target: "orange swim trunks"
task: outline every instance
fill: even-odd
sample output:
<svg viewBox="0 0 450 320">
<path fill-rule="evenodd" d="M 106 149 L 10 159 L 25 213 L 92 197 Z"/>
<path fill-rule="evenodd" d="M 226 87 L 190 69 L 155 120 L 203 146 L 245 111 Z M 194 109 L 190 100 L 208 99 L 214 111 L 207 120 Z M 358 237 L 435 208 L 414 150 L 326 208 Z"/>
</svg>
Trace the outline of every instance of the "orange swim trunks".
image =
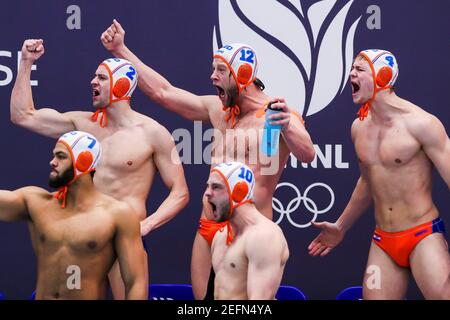
<svg viewBox="0 0 450 320">
<path fill-rule="evenodd" d="M 219 222 L 202 218 L 200 220 L 199 228 L 199 232 L 209 244 L 211 246 L 215 235 L 218 231 L 222 232 L 226 226 L 227 228 L 228 226 L 227 241 L 227 245 L 228 245 L 232 242 L 233 238 L 232 230 L 231 225 L 229 221 Z"/>
<path fill-rule="evenodd" d="M 384 232 L 377 227 L 371 240 L 384 251 L 400 266 L 405 267 L 409 267 L 409 256 L 419 242 L 430 234 L 437 233 L 445 234 L 445 228 L 444 223 L 440 217 L 434 220 L 420 225 L 404 231 L 392 233 L 390 232 Z"/>
</svg>

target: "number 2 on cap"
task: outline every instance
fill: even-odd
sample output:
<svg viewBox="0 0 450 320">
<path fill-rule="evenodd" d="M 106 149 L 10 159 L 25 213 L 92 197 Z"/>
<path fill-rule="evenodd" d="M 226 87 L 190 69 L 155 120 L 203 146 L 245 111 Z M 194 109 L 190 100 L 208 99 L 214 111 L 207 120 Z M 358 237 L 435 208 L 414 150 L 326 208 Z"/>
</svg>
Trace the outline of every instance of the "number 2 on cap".
<svg viewBox="0 0 450 320">
<path fill-rule="evenodd" d="M 134 75 L 136 74 L 136 70 L 131 66 L 129 66 L 129 69 L 130 71 L 126 73 L 126 75 L 129 79 L 134 80 Z"/>
</svg>

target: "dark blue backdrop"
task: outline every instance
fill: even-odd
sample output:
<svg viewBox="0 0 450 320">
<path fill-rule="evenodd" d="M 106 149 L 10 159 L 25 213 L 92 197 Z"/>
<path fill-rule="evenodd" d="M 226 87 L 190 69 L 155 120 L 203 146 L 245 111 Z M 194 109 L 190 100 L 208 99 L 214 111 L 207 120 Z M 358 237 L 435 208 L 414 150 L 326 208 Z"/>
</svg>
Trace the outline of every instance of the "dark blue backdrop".
<svg viewBox="0 0 450 320">
<path fill-rule="evenodd" d="M 260 74 L 265 76 L 269 94 L 299 96 L 303 89 L 288 93 L 270 91 L 270 86 L 278 88 L 298 80 L 274 71 L 290 65 L 286 62 L 272 58 L 281 53 L 294 56 L 275 35 L 277 25 L 291 21 L 279 14 L 280 9 L 290 8 L 291 12 L 301 3 L 304 14 L 320 16 L 324 12 L 322 21 L 325 26 L 345 8 L 344 42 L 353 23 L 360 17 L 359 23 L 354 25 L 354 43 L 350 47 L 356 52 L 368 48 L 384 48 L 396 54 L 400 68 L 400 75 L 396 85 L 398 95 L 412 101 L 440 118 L 446 128 L 450 128 L 448 99 L 450 62 L 448 55 L 450 51 L 448 14 L 450 5 L 446 0 L 420 1 L 386 1 L 374 0 L 342 1 L 239 1 L 217 0 L 176 1 L 172 0 L 145 1 L 34 1 L 2 1 L 0 8 L 0 162 L 2 170 L 0 188 L 11 190 L 27 185 L 47 187 L 50 153 L 54 141 L 16 127 L 10 122 L 9 101 L 17 70 L 18 52 L 26 38 L 44 38 L 46 51 L 31 76 L 39 85 L 32 88 L 36 107 L 53 107 L 60 111 L 91 110 L 91 96 L 90 81 L 99 62 L 109 56 L 99 41 L 100 35 L 115 16 L 126 29 L 126 43 L 141 59 L 161 73 L 175 85 L 198 94 L 216 94 L 209 80 L 215 25 L 222 41 L 234 41 L 225 33 L 235 27 L 224 8 L 233 8 L 237 16 L 249 26 L 236 32 L 236 41 L 251 39 L 251 32 L 261 35 L 254 47 L 261 48 Z M 330 147 L 331 167 L 326 169 L 323 161 L 318 161 L 316 168 L 288 165 L 280 181 L 295 185 L 303 193 L 312 184 L 320 182 L 330 187 L 335 198 L 332 204 L 325 188 L 312 188 L 308 195 L 321 211 L 330 204 L 331 208 L 317 217 L 317 221 L 336 220 L 348 201 L 359 174 L 349 130 L 358 108 L 352 104 L 350 88 L 346 86 L 342 93 L 334 92 L 335 98 L 318 112 L 307 116 L 307 108 L 300 107 L 314 142 L 323 154 Z M 340 246 L 325 258 L 310 258 L 307 253 L 307 245 L 318 234 L 312 227 L 298 228 L 275 211 L 274 218 L 279 219 L 289 243 L 291 254 L 282 283 L 300 287 L 310 299 L 332 299 L 345 287 L 361 284 L 372 232 L 374 228 L 373 212 L 369 211 L 358 221 Z M 189 283 L 191 246 L 200 214 L 202 187 L 210 169 L 207 164 L 185 164 L 185 172 L 191 194 L 191 202 L 175 219 L 145 238 L 150 250 L 150 280 L 154 283 Z M 36 265 L 26 223 L 0 223 L 0 290 L 9 298 L 26 299 L 35 287 Z M 137 89 L 132 102 L 134 109 L 157 120 L 172 132 L 178 128 L 186 128 L 193 133 L 194 124 L 174 115 L 151 102 Z M 447 210 L 449 203 L 448 187 L 436 174 L 433 195 L 444 221 L 450 223 Z M 159 177 L 155 182 L 148 199 L 148 213 L 156 208 L 167 193 Z M 70 15 L 65 9 L 75 3 L 81 10 L 81 29 L 68 30 L 66 22 Z M 302 202 L 291 216 L 296 224 L 307 224 L 314 216 Z M 381 13 L 381 29 L 369 29 L 366 23 L 372 14 L 366 11 L 370 5 L 377 5 Z M 263 11 L 270 23 L 260 27 L 246 10 L 245 4 L 253 3 L 255 15 Z M 275 193 L 285 209 L 294 197 L 294 190 Z M 298 37 L 300 32 L 292 26 L 283 25 L 284 37 Z M 408 299 L 423 298 L 415 285 L 411 282 Z M 341 150 L 342 161 L 349 167 L 335 165 L 335 152 Z M 316 84 L 319 96 L 333 89 Z M 272 54 L 263 51 L 267 43 L 279 49 Z M 350 54 L 341 47 L 336 47 L 336 56 Z M 313 81 L 305 86 L 310 95 Z M 313 60 L 311 70 L 319 69 Z M 325 38 L 325 27 L 318 36 Z M 348 62 L 343 68 L 348 71 Z"/>
</svg>

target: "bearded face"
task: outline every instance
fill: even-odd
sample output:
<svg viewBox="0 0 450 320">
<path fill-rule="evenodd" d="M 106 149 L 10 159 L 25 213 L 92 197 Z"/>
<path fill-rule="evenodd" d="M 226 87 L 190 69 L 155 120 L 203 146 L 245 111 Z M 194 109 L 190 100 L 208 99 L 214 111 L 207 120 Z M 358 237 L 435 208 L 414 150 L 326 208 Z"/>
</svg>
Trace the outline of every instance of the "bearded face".
<svg viewBox="0 0 450 320">
<path fill-rule="evenodd" d="M 66 185 L 73 180 L 74 176 L 74 170 L 72 165 L 71 167 L 62 172 L 58 172 L 56 169 L 52 168 L 49 178 L 49 186 L 53 188 L 58 188 L 62 187 Z"/>
</svg>

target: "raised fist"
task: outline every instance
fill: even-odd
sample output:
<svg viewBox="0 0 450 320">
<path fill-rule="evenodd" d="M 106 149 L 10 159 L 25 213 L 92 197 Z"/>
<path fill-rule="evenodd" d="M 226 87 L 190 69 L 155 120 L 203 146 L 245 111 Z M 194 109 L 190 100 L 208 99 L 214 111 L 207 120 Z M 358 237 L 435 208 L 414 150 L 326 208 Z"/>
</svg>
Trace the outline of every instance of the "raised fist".
<svg viewBox="0 0 450 320">
<path fill-rule="evenodd" d="M 103 32 L 101 36 L 101 41 L 104 46 L 108 51 L 113 52 L 118 50 L 123 47 L 124 47 L 124 40 L 125 32 L 118 21 L 114 19 L 113 22 L 110 27 Z"/>
<path fill-rule="evenodd" d="M 33 62 L 37 60 L 43 55 L 45 51 L 43 41 L 42 39 L 27 39 L 29 40 L 25 40 L 21 51 L 23 60 L 29 60 Z"/>
</svg>

